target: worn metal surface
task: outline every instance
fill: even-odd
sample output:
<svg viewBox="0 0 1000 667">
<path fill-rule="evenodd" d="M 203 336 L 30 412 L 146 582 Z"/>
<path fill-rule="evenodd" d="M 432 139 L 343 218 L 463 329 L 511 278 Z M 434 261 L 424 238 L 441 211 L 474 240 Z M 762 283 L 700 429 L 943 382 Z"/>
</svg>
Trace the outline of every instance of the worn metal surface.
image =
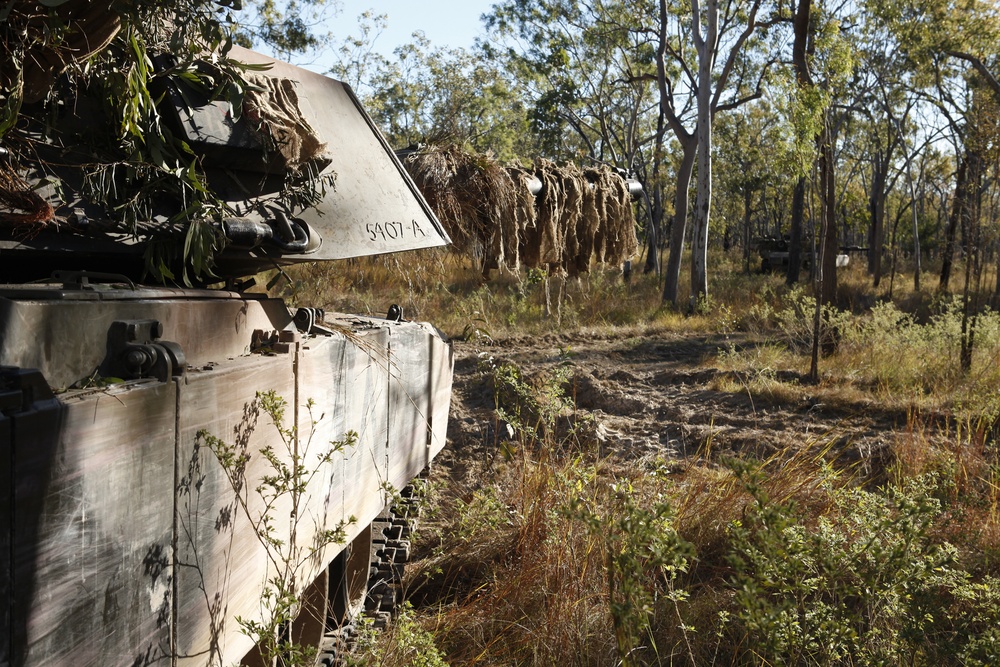
<svg viewBox="0 0 1000 667">
<path fill-rule="evenodd" d="M 141 383 L 116 391 L 60 400 L 38 400 L 27 409 L 10 415 L 14 424 L 11 468 L 14 476 L 12 533 L 13 575 L 12 663 L 36 665 L 64 665 L 149 664 L 145 661 L 164 655 L 169 646 L 170 580 L 173 500 L 174 386 L 166 383 Z"/>
<path fill-rule="evenodd" d="M 7 400 L 0 414 L 0 453 L 11 465 L 0 467 L 0 590 L 9 589 L 0 612 L 0 665 L 214 665 L 236 663 L 252 645 L 234 620 L 261 618 L 261 594 L 269 571 L 264 549 L 237 506 L 235 493 L 218 461 L 199 434 L 202 430 L 244 448 L 250 457 L 245 478 L 250 489 L 268 469 L 258 451 L 268 444 L 281 451 L 277 431 L 255 403 L 257 392 L 273 391 L 287 401 L 285 427 L 298 423 L 297 451 L 315 464 L 326 445 L 355 430 L 358 442 L 315 471 L 299 521 L 299 545 L 310 546 L 319 528 L 334 528 L 353 517 L 345 544 L 362 532 L 385 505 L 388 487 L 407 483 L 443 444 L 451 382 L 451 349 L 429 325 L 329 316 L 330 335 L 300 336 L 286 326 L 281 352 L 248 353 L 252 332 L 247 321 L 290 322 L 290 313 L 269 312 L 272 302 L 223 299 L 131 300 L 96 303 L 91 319 L 70 300 L 3 302 L 5 313 L 61 332 L 102 330 L 109 316 L 160 317 L 164 306 L 177 316 L 164 318 L 165 338 L 173 321 L 174 339 L 200 359 L 181 377 L 165 382 L 149 379 L 98 389 L 69 391 L 55 398 L 41 395 L 23 408 Z M 304 582 L 322 573 L 344 546 L 331 544 L 306 564 Z M 261 509 L 250 493 L 251 515 Z M 17 360 L 8 348 L 4 364 Z M 91 344 L 103 349 L 102 337 Z"/>
<path fill-rule="evenodd" d="M 253 356 L 235 360 L 208 371 L 192 372 L 180 388 L 177 418 L 178 433 L 176 463 L 177 521 L 176 642 L 176 665 L 233 664 L 254 645 L 241 631 L 234 619 L 260 620 L 263 613 L 261 595 L 269 575 L 267 556 L 258 536 L 239 507 L 234 490 L 212 451 L 197 435 L 203 429 L 237 447 L 251 457 L 245 475 L 251 514 L 257 517 L 263 509 L 259 496 L 252 492 L 262 475 L 271 472 L 258 452 L 269 443 L 287 464 L 289 460 L 270 418 L 254 406 L 257 391 L 273 391 L 294 405 L 295 387 L 292 353 L 272 356 Z M 288 530 L 283 521 L 278 528 Z"/>
<path fill-rule="evenodd" d="M 441 338 L 428 325 L 420 326 L 389 326 L 389 446 L 390 450 L 388 480 L 394 489 L 400 489 L 424 469 L 443 444 L 447 423 L 447 414 L 436 410 L 442 400 L 451 394 L 451 371 L 453 364 L 450 347 L 444 345 Z M 410 447 L 415 442 L 425 442 L 424 448 Z M 449 370 L 445 375 L 440 372 L 443 367 Z"/>
<path fill-rule="evenodd" d="M 54 288 L 33 290 L 26 296 L 23 290 L 0 288 L 0 365 L 39 369 L 53 387 L 66 388 L 93 375 L 106 357 L 109 332 L 115 320 L 155 319 L 163 324 L 162 339 L 181 343 L 188 364 L 195 367 L 227 360 L 250 352 L 251 337 L 253 330 L 280 330 L 289 327 L 291 316 L 281 301 L 251 294 L 236 298 L 224 291 L 218 299 L 189 298 L 183 289 L 173 293 L 166 288 L 114 290 L 114 298 L 108 298 L 107 291 L 92 294 L 89 300 L 78 298 L 85 293 Z"/>
<path fill-rule="evenodd" d="M 335 528 L 343 522 L 347 544 L 366 530 L 369 523 L 383 508 L 388 500 L 387 475 L 389 457 L 388 438 L 389 403 L 388 398 L 388 336 L 385 321 L 374 326 L 365 320 L 332 317 L 328 322 L 331 326 L 351 332 L 350 337 L 312 338 L 303 344 L 300 355 L 300 402 L 313 401 L 316 407 L 313 413 L 300 411 L 300 432 L 309 435 L 313 443 L 345 442 L 345 434 L 353 432 L 356 436 L 354 443 L 345 447 L 337 464 L 331 471 L 332 480 L 330 494 L 315 494 L 310 499 L 310 510 L 316 518 L 322 517 L 327 528 Z M 324 560 L 331 560 L 334 553 L 329 549 Z M 315 451 L 316 444 L 309 445 Z"/>
</svg>

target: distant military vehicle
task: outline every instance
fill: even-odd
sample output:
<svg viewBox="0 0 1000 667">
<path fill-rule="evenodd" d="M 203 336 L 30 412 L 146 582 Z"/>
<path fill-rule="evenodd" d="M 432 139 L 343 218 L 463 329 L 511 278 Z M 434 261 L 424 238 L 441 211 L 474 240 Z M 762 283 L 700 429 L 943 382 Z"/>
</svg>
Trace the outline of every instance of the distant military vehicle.
<svg viewBox="0 0 1000 667">
<path fill-rule="evenodd" d="M 772 271 L 787 272 L 790 260 L 790 254 L 789 250 L 790 238 L 787 234 L 782 236 L 766 236 L 753 239 L 751 247 L 757 252 L 761 259 L 761 273 L 767 273 Z M 811 267 L 812 259 L 812 252 L 804 249 L 801 255 L 801 267 L 807 269 Z M 849 255 L 841 253 L 837 255 L 837 267 L 846 267 L 849 263 Z"/>
</svg>

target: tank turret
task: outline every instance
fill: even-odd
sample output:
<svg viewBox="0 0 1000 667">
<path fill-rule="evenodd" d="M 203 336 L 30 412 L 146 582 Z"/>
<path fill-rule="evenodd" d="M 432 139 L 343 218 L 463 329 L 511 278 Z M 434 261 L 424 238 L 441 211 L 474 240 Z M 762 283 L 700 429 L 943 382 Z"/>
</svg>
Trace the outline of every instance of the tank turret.
<svg viewBox="0 0 1000 667">
<path fill-rule="evenodd" d="M 174 277 L 180 283 L 182 270 L 195 281 L 246 276 L 278 265 L 364 256 L 444 245 L 450 240 L 348 85 L 326 77 L 234 46 L 227 57 L 246 69 L 243 93 L 236 99 L 213 99 L 195 82 L 211 79 L 211 72 L 188 72 L 189 76 L 163 76 L 156 92 L 164 137 L 188 153 L 148 166 L 99 143 L 99 129 L 107 124 L 101 104 L 82 91 L 47 110 L 22 109 L 26 131 L 8 140 L 0 159 L 0 282 L 22 282 L 44 278 L 57 269 L 121 274 L 133 280 Z M 182 190 L 162 187 L 163 170 L 187 170 Z M 168 55 L 153 60 L 162 72 L 174 66 Z M 206 261 L 211 262 L 192 271 L 191 260 Z M 156 162 L 153 149 L 145 161 Z"/>
</svg>

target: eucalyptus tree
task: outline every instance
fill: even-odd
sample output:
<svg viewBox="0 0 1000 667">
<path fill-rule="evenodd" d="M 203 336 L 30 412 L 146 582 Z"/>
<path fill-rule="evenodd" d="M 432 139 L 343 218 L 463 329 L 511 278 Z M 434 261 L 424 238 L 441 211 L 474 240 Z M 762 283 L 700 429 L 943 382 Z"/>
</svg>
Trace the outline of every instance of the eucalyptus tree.
<svg viewBox="0 0 1000 667">
<path fill-rule="evenodd" d="M 727 206 L 729 219 L 739 221 L 733 226 L 738 229 L 745 270 L 750 271 L 750 251 L 753 238 L 774 231 L 781 234 L 781 223 L 785 210 L 783 203 L 789 196 L 784 184 L 794 172 L 791 146 L 780 116 L 766 97 L 725 115 L 716 122 L 718 181 L 724 196 L 714 200 Z M 713 203 L 717 212 L 724 207 Z"/>
<path fill-rule="evenodd" d="M 583 156 L 630 169 L 641 147 L 655 140 L 656 106 L 650 77 L 645 76 L 653 67 L 654 50 L 639 27 L 644 20 L 639 0 L 596 0 L 581 2 L 566 0 L 502 0 L 483 18 L 490 35 L 484 51 L 504 64 L 526 89 L 533 102 L 531 113 L 532 126 L 550 158 Z"/>
<path fill-rule="evenodd" d="M 790 7 L 793 34 L 791 60 L 794 72 L 795 90 L 799 94 L 791 99 L 807 98 L 815 87 L 811 70 L 811 60 L 815 53 L 815 26 L 813 21 L 811 0 L 799 0 Z M 804 218 L 807 167 L 803 164 L 797 179 L 793 193 L 789 251 L 789 264 L 786 276 L 786 283 L 790 286 L 798 282 L 801 263 L 803 218 Z M 799 138 L 804 134 L 799 122 Z M 807 113 L 797 115 L 801 117 L 808 117 Z M 789 114 L 794 119 L 795 114 Z"/>
<path fill-rule="evenodd" d="M 875 287 L 879 286 L 884 272 L 883 261 L 885 248 L 886 202 L 898 179 L 909 173 L 909 154 L 906 150 L 908 136 L 915 130 L 906 120 L 914 114 L 918 102 L 905 61 L 891 33 L 883 23 L 876 21 L 865 21 L 859 25 L 854 42 L 859 61 L 853 87 L 854 99 L 848 102 L 850 111 L 863 118 L 861 129 L 866 139 L 863 149 L 870 170 L 868 203 L 869 213 L 868 238 L 868 269 Z"/>
<path fill-rule="evenodd" d="M 492 152 L 505 161 L 536 153 L 538 145 L 529 130 L 529 101 L 516 81 L 512 81 L 495 62 L 467 49 L 433 48 L 421 34 L 414 34 L 414 41 L 395 49 L 396 60 L 374 78 L 374 114 L 400 146 L 425 141 L 433 143 L 463 143 L 482 153 Z"/>
<path fill-rule="evenodd" d="M 818 187 L 821 205 L 820 256 L 816 273 L 821 303 L 831 303 L 836 291 L 837 226 L 836 221 L 836 154 L 837 132 L 844 117 L 837 118 L 832 112 L 834 102 L 842 99 L 854 67 L 853 52 L 841 29 L 845 22 L 849 24 L 856 22 L 851 15 L 854 5 L 846 0 L 830 0 L 814 3 L 810 0 L 800 0 L 790 6 L 791 14 L 786 19 L 792 23 L 791 70 L 795 82 L 788 100 L 788 117 L 795 129 L 801 171 L 793 194 L 790 264 L 786 280 L 790 285 L 798 280 L 799 263 L 796 259 L 801 251 L 802 227 L 805 207 L 806 177 L 818 165 Z"/>
<path fill-rule="evenodd" d="M 682 28 L 683 7 L 679 5 L 670 5 L 664 0 L 659 0 L 658 21 L 655 25 L 656 45 L 656 78 L 659 95 L 660 116 L 666 121 L 682 151 L 682 155 L 677 169 L 674 205 L 675 214 L 671 231 L 670 248 L 664 283 L 663 302 L 677 305 L 681 267 L 688 217 L 690 185 L 695 165 L 698 137 L 695 127 L 697 82 L 694 73 L 687 63 L 692 59 L 691 44 L 684 40 Z"/>
<path fill-rule="evenodd" d="M 983 278 L 987 247 L 996 241 L 997 229 L 986 222 L 997 222 L 997 217 L 991 214 L 989 190 L 995 190 L 1000 152 L 1000 100 L 983 87 L 981 75 L 975 78 L 981 87 L 974 89 L 970 117 L 971 121 L 965 136 L 965 147 L 968 155 L 975 157 L 975 162 L 970 161 L 969 170 L 973 174 L 968 181 L 962 207 L 962 229 L 965 246 L 963 291 L 962 295 L 963 313 L 961 329 L 961 368 L 967 373 L 971 368 L 978 316 L 982 306 Z"/>
<path fill-rule="evenodd" d="M 389 60 L 376 47 L 376 43 L 388 26 L 388 15 L 377 13 L 369 9 L 357 16 L 355 30 L 334 46 L 334 61 L 328 73 L 348 84 L 361 96 L 369 98 L 374 91 L 373 82 L 379 71 L 389 67 Z"/>
<path fill-rule="evenodd" d="M 387 25 L 388 17 L 369 11 L 358 17 L 357 32 L 341 41 L 330 73 L 353 86 L 391 144 L 398 147 L 425 142 L 462 144 L 480 152 L 492 152 L 505 161 L 536 153 L 537 146 L 528 126 L 528 101 L 518 83 L 492 59 L 475 50 L 436 47 L 419 31 L 413 34 L 410 41 L 395 48 L 391 58 L 383 55 L 372 46 Z"/>
<path fill-rule="evenodd" d="M 905 2 L 898 0 L 869 0 L 868 7 L 875 17 L 886 24 L 897 35 L 901 51 L 907 56 L 915 69 L 927 72 L 939 67 L 946 60 L 958 61 L 978 74 L 987 88 L 1000 99 L 1000 64 L 998 60 L 998 39 L 1000 35 L 1000 7 L 992 0 L 909 0 Z"/>
<path fill-rule="evenodd" d="M 927 83 L 927 99 L 935 104 L 940 115 L 946 119 L 956 161 L 954 194 L 945 233 L 939 289 L 948 290 L 952 271 L 958 231 L 962 230 L 962 242 L 966 250 L 964 260 L 963 315 L 961 329 L 961 363 L 964 371 L 970 368 L 976 333 L 978 306 L 975 302 L 981 286 L 983 262 L 983 199 L 995 150 L 996 120 L 995 108 L 1000 99 L 1000 84 L 997 80 L 1000 33 L 1000 11 L 994 2 L 970 0 L 959 3 L 952 0 L 919 0 L 910 4 L 883 0 L 874 4 L 875 9 L 896 35 L 915 75 Z"/>
<path fill-rule="evenodd" d="M 987 0 L 920 0 L 904 3 L 897 0 L 869 0 L 868 10 L 888 27 L 896 37 L 900 50 L 927 98 L 947 120 L 957 160 L 955 175 L 955 195 L 946 231 L 939 286 L 943 290 L 949 289 L 957 232 L 963 217 L 968 215 L 970 196 L 982 174 L 982 159 L 973 146 L 966 143 L 970 121 L 976 118 L 969 116 L 975 88 L 980 88 L 1000 99 L 1000 83 L 997 79 L 1000 36 L 1000 10 L 995 3 Z"/>
<path fill-rule="evenodd" d="M 764 82 L 769 69 L 776 62 L 772 56 L 753 57 L 751 50 L 764 45 L 768 29 L 779 22 L 778 8 L 765 5 L 764 0 L 731 0 L 721 3 L 717 0 L 690 0 L 691 20 L 688 24 L 689 36 L 697 53 L 697 136 L 698 148 L 697 197 L 694 215 L 692 247 L 692 299 L 703 299 L 708 297 L 707 255 L 712 192 L 712 129 L 715 114 L 722 110 L 735 108 L 762 95 Z M 660 0 L 662 8 L 666 0 Z"/>
<path fill-rule="evenodd" d="M 663 300 L 676 305 L 688 214 L 690 185 L 696 161 L 699 165 L 698 176 L 701 209 L 697 215 L 694 234 L 696 249 L 692 254 L 692 301 L 707 295 L 707 251 L 711 202 L 711 128 L 716 112 L 735 108 L 762 95 L 765 73 L 773 62 L 765 59 L 763 63 L 749 53 L 751 47 L 759 45 L 759 40 L 750 40 L 756 30 L 771 27 L 772 21 L 757 21 L 762 2 L 732 2 L 727 4 L 720 19 L 717 2 L 709 2 L 706 11 L 708 30 L 699 43 L 701 7 L 697 2 L 689 4 L 659 0 L 658 20 L 655 26 L 657 53 L 657 78 L 661 114 L 668 124 L 682 152 L 676 178 L 675 213 L 664 285 Z M 725 52 L 720 71 L 716 72 L 714 66 L 721 48 Z M 722 101 L 721 94 L 729 92 L 731 96 Z"/>
<path fill-rule="evenodd" d="M 790 248 L 790 266 L 785 279 L 790 285 L 798 280 L 806 190 L 806 175 L 813 171 L 813 163 L 818 166 L 818 186 L 821 214 L 818 262 L 813 266 L 817 296 L 813 319 L 813 338 L 810 377 L 817 380 L 822 306 L 835 300 L 837 279 L 836 270 L 838 228 L 836 222 L 836 148 L 838 130 L 846 117 L 842 112 L 838 117 L 832 113 L 834 100 L 844 92 L 853 69 L 853 58 L 850 47 L 841 32 L 842 21 L 853 5 L 838 0 L 814 5 L 812 0 L 799 0 L 790 6 L 790 16 L 783 17 L 792 23 L 791 71 L 785 73 L 794 77 L 787 101 L 786 113 L 794 130 L 800 173 L 793 195 L 792 212 L 792 242 Z"/>
<path fill-rule="evenodd" d="M 975 200 L 985 178 L 987 164 L 983 151 L 986 144 L 982 139 L 984 132 L 979 125 L 985 117 L 978 111 L 984 106 L 983 96 L 993 97 L 980 76 L 965 63 L 949 58 L 940 52 L 933 60 L 929 71 L 932 75 L 931 81 L 922 91 L 925 100 L 933 106 L 937 116 L 945 121 L 940 133 L 950 145 L 955 161 L 953 195 L 951 199 L 951 208 L 943 233 L 939 290 L 945 292 L 949 290 L 956 253 L 960 245 L 969 250 L 969 221 L 976 216 Z"/>
<path fill-rule="evenodd" d="M 271 0 L 220 0 L 217 4 L 233 8 L 231 27 L 234 41 L 244 47 L 265 49 L 283 60 L 311 61 L 332 47 L 332 35 L 325 29 L 339 12 L 341 7 L 339 0 L 285 0 L 278 2 Z"/>
</svg>

